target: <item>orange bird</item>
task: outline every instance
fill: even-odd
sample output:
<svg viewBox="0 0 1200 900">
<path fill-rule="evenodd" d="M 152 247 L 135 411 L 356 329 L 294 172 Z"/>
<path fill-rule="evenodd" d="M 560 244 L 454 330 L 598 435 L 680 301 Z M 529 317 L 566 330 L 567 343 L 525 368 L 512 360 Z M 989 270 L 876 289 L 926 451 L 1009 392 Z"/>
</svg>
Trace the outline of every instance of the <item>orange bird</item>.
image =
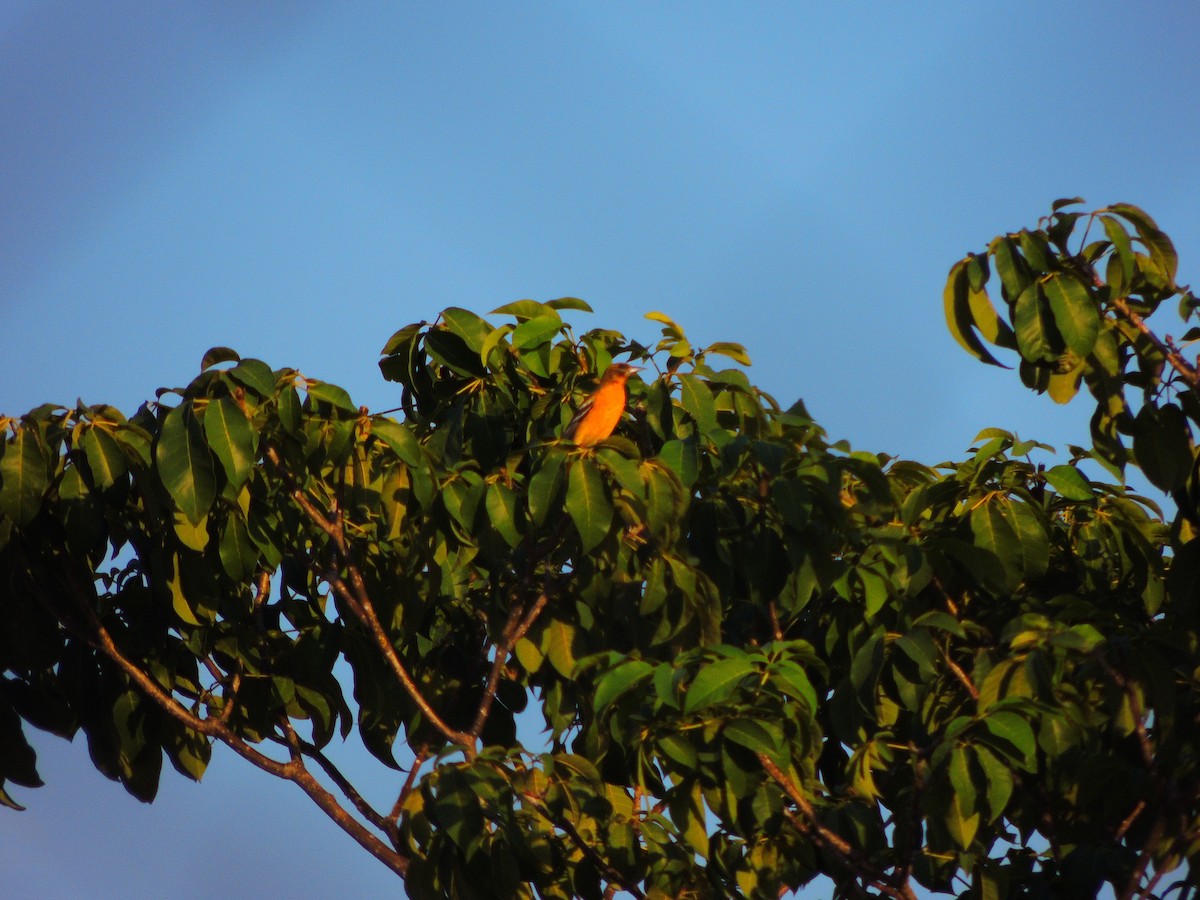
<svg viewBox="0 0 1200 900">
<path fill-rule="evenodd" d="M 580 408 L 575 416 L 564 431 L 563 436 L 572 440 L 579 446 L 590 448 L 609 437 L 620 420 L 627 402 L 627 392 L 626 383 L 629 377 L 641 368 L 625 363 L 612 363 L 604 373 L 596 389 Z"/>
</svg>

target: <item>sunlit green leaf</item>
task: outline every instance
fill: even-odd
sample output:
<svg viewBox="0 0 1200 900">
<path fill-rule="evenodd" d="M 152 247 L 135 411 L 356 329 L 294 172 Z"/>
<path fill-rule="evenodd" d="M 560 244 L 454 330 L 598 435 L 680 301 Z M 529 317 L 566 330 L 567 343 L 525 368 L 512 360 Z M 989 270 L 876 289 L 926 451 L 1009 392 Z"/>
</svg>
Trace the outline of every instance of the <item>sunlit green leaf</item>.
<svg viewBox="0 0 1200 900">
<path fill-rule="evenodd" d="M 613 509 L 605 489 L 602 477 L 593 463 L 586 458 L 578 458 L 569 469 L 566 497 L 567 510 L 578 531 L 584 553 L 591 550 L 607 536 L 612 522 Z"/>
<path fill-rule="evenodd" d="M 184 404 L 171 410 L 165 418 L 155 450 L 155 459 L 164 485 L 181 511 L 191 523 L 197 523 L 210 509 L 216 493 L 216 484 L 212 456 L 205 442 L 201 428 L 189 405 Z"/>
</svg>

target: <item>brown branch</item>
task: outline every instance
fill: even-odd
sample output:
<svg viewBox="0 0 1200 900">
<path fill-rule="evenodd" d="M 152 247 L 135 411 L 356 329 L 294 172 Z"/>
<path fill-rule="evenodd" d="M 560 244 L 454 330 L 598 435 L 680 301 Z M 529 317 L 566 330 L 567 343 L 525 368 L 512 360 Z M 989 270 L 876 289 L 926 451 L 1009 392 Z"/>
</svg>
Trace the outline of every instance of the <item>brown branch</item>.
<svg viewBox="0 0 1200 900">
<path fill-rule="evenodd" d="M 417 775 L 421 767 L 430 755 L 426 748 L 422 747 L 416 751 L 413 763 L 389 815 L 387 819 L 393 830 L 402 812 L 404 803 L 411 792 L 416 780 Z"/>
<path fill-rule="evenodd" d="M 1160 880 L 1166 873 L 1161 870 L 1156 870 L 1152 877 L 1150 878 L 1145 887 L 1140 890 L 1137 896 L 1143 900 L 1153 896 L 1154 889 Z"/>
<path fill-rule="evenodd" d="M 1170 338 L 1165 341 L 1161 340 L 1149 327 L 1141 316 L 1129 306 L 1126 298 L 1115 297 L 1110 299 L 1111 305 L 1128 321 L 1144 335 L 1165 357 L 1178 374 L 1184 379 L 1193 390 L 1200 388 L 1200 372 L 1185 360 L 1174 346 Z"/>
<path fill-rule="evenodd" d="M 295 757 L 285 763 L 268 756 L 253 748 L 220 717 L 201 718 L 188 711 L 144 671 L 122 653 L 92 607 L 82 595 L 74 578 L 68 570 L 72 588 L 71 594 L 90 626 L 89 643 L 105 654 L 142 690 L 145 695 L 168 715 L 186 727 L 224 743 L 240 756 L 261 770 L 297 784 L 323 812 L 365 849 L 400 876 L 406 873 L 409 862 L 407 857 L 389 848 L 342 807 L 331 794 L 322 787 Z"/>
<path fill-rule="evenodd" d="M 431 724 L 450 742 L 463 748 L 470 756 L 474 754 L 474 738 L 470 735 L 451 728 L 437 713 L 425 697 L 399 657 L 394 647 L 384 631 L 372 606 L 361 602 L 366 596 L 355 597 L 337 572 L 329 571 L 322 574 L 336 592 L 350 607 L 355 616 L 366 626 L 374 641 L 385 657 L 398 681 Z"/>
<path fill-rule="evenodd" d="M 1134 721 L 1134 728 L 1138 741 L 1141 754 L 1148 773 L 1157 782 L 1157 766 L 1154 756 L 1154 749 L 1144 723 L 1144 712 L 1140 700 L 1134 687 L 1122 672 L 1110 665 L 1107 660 L 1100 658 L 1100 663 L 1112 680 L 1123 692 L 1130 706 L 1130 711 Z"/>
<path fill-rule="evenodd" d="M 980 695 L 978 690 L 964 671 L 952 658 L 947 650 L 943 648 L 939 648 L 947 665 L 950 670 L 969 693 L 973 700 L 978 701 Z"/>
<path fill-rule="evenodd" d="M 1139 886 L 1149 867 L 1153 854 L 1152 847 L 1161 839 L 1164 828 L 1163 818 L 1161 814 L 1156 820 L 1139 854 L 1137 866 L 1119 895 L 1117 900 L 1131 900 L 1136 895 L 1145 896 L 1145 892 L 1139 891 Z"/>
<path fill-rule="evenodd" d="M 499 643 L 495 645 L 495 653 L 488 679 L 475 719 L 468 733 L 474 742 L 481 733 L 495 699 L 500 678 L 508 658 L 516 644 L 525 636 L 549 601 L 549 590 L 543 589 L 534 604 L 523 617 L 524 605 L 516 604 L 511 610 Z"/>
<path fill-rule="evenodd" d="M 221 695 L 222 707 L 216 718 L 221 722 L 227 724 L 230 720 L 235 707 L 242 680 L 240 671 L 236 671 L 230 677 L 223 672 L 210 657 L 205 657 L 202 661 L 204 665 L 216 682 L 225 688 L 225 693 Z M 204 692 L 211 697 L 215 696 L 211 690 Z M 225 683 L 225 677 L 229 677 L 229 684 Z"/>
<path fill-rule="evenodd" d="M 774 640 L 778 642 L 782 641 L 784 636 L 782 631 L 775 601 L 773 599 L 768 602 L 768 612 Z"/>
<path fill-rule="evenodd" d="M 387 821 L 368 803 L 326 755 L 316 746 L 300 737 L 288 717 L 283 715 L 280 723 L 284 733 L 284 739 L 272 736 L 273 740 L 284 742 L 291 752 L 294 761 L 306 757 L 313 759 L 350 802 L 369 823 L 383 831 L 388 831 Z"/>
<path fill-rule="evenodd" d="M 528 792 L 521 794 L 535 811 L 547 821 L 564 832 L 575 846 L 586 856 L 611 884 L 615 884 L 639 900 L 645 900 L 645 896 L 636 883 L 628 880 L 593 847 L 585 841 L 570 821 L 554 815 L 543 805 L 539 796 L 533 793 Z"/>
<path fill-rule="evenodd" d="M 1146 807 L 1146 800 L 1139 800 L 1127 817 L 1122 822 L 1116 831 L 1113 836 L 1115 841 L 1119 842 L 1123 840 L 1129 829 Z"/>
<path fill-rule="evenodd" d="M 870 886 L 894 900 L 916 900 L 916 895 L 905 879 L 898 884 L 894 884 L 880 876 L 875 867 L 844 839 L 820 823 L 811 804 L 798 787 L 766 754 L 758 753 L 758 758 L 765 771 L 797 806 L 803 819 L 792 819 L 803 834 L 824 847 L 848 870 L 856 876 L 870 882 Z"/>
<path fill-rule="evenodd" d="M 473 736 L 450 727 L 437 713 L 425 697 L 401 660 L 382 626 L 376 613 L 359 570 L 353 560 L 346 542 L 339 512 L 337 521 L 331 520 L 314 505 L 305 494 L 284 472 L 283 477 L 289 482 L 290 494 L 307 518 L 330 537 L 350 582 L 349 588 L 337 572 L 332 570 L 321 573 L 335 591 L 347 604 L 356 617 L 365 625 L 402 687 L 429 721 L 449 742 L 461 746 L 470 758 L 475 753 L 475 740 Z M 281 459 L 274 447 L 266 449 L 267 458 L 282 471 Z"/>
</svg>

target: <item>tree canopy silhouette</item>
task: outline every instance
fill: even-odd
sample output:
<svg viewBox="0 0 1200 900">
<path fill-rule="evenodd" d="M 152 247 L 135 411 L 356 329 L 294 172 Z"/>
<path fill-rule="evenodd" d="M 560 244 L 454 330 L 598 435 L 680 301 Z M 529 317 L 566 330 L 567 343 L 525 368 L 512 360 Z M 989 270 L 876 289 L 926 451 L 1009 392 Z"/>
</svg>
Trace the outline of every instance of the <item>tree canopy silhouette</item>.
<svg viewBox="0 0 1200 900">
<path fill-rule="evenodd" d="M 1083 215 L 1061 200 L 1039 227 L 1004 235 L 952 267 L 944 299 L 953 336 L 984 363 L 1013 352 L 1023 384 L 1065 403 L 1085 385 L 1096 405 L 1090 442 L 1053 464 L 1044 445 L 989 428 L 962 462 L 929 466 L 832 444 L 799 402 L 787 409 L 749 382 L 741 344 L 694 345 L 670 317 L 652 312 L 663 338 L 648 348 L 604 328 L 578 332 L 562 316 L 591 310 L 577 298 L 509 303 L 484 318 L 458 307 L 397 331 L 382 348 L 381 373 L 399 386 L 400 418 L 358 407 L 341 387 L 215 347 L 187 387 L 164 390 L 129 417 L 108 405 L 47 406 L 0 422 L 0 803 L 19 809 L 9 789 L 41 784 L 24 726 L 87 739 L 95 767 L 143 801 L 154 799 L 164 758 L 184 776 L 200 780 L 216 743 L 297 786 L 360 845 L 403 878 L 410 897 L 773 897 L 826 874 L 844 896 L 915 897 L 914 887 L 978 898 L 1092 896 L 1107 882 L 1120 897 L 1160 896 L 1162 879 L 1200 852 L 1197 691 L 1200 495 L 1192 428 L 1200 421 L 1196 368 L 1147 321 L 1169 299 L 1189 321 L 1197 302 L 1176 280 L 1175 249 L 1146 213 L 1122 203 Z M 644 369 L 629 381 L 630 415 L 606 441 L 584 448 L 561 436 L 577 405 L 618 356 Z M 352 784 L 337 763 L 338 747 L 354 728 L 382 768 L 369 784 Z M 1130 461 L 1177 501 L 1172 519 L 1122 484 Z M 530 706 L 547 733 L 517 726 Z"/>
</svg>

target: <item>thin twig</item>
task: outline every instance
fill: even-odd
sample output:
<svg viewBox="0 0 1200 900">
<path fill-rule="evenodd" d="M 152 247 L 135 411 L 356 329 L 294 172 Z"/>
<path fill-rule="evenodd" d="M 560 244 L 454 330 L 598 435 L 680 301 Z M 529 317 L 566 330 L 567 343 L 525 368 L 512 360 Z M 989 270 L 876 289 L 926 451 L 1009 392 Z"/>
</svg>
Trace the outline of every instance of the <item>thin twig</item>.
<svg viewBox="0 0 1200 900">
<path fill-rule="evenodd" d="M 307 518 L 330 537 L 350 582 L 349 588 L 338 572 L 333 570 L 320 573 L 367 629 L 403 688 L 433 727 L 450 742 L 463 748 L 469 757 L 474 755 L 475 741 L 473 736 L 450 727 L 437 713 L 425 697 L 397 654 L 376 613 L 359 570 L 352 559 L 339 518 L 333 522 L 318 509 L 299 487 L 290 483 L 290 494 Z M 281 460 L 275 448 L 267 448 L 266 457 L 282 471 Z"/>
<path fill-rule="evenodd" d="M 803 821 L 794 820 L 802 832 L 826 849 L 841 862 L 843 866 L 856 876 L 870 882 L 870 886 L 895 900 L 916 900 L 916 896 L 906 879 L 898 884 L 893 884 L 878 875 L 875 867 L 844 839 L 820 823 L 811 804 L 798 787 L 766 754 L 759 753 L 758 758 L 765 771 L 796 805 L 803 817 Z"/>
<path fill-rule="evenodd" d="M 964 671 L 952 658 L 946 649 L 940 647 L 944 659 L 947 665 L 950 670 L 969 693 L 973 700 L 978 701 L 980 695 L 978 690 Z"/>
<path fill-rule="evenodd" d="M 297 784 L 319 808 L 360 845 L 398 875 L 403 876 L 408 870 L 409 858 L 390 848 L 346 811 L 295 758 L 285 763 L 274 759 L 253 748 L 224 721 L 217 717 L 200 718 L 187 710 L 145 672 L 122 653 L 92 607 L 82 595 L 68 569 L 68 576 L 72 583 L 72 594 L 91 627 L 89 641 L 108 657 L 156 704 L 168 715 L 188 728 L 223 742 L 239 755 L 263 771 Z"/>
<path fill-rule="evenodd" d="M 1114 839 L 1117 843 L 1123 840 L 1129 829 L 1146 807 L 1146 800 L 1139 800 L 1127 817 L 1122 822 L 1114 834 Z"/>
<path fill-rule="evenodd" d="M 527 613 L 522 617 L 523 607 L 518 605 L 511 611 L 500 642 L 495 646 L 495 655 L 484 692 L 474 721 L 469 732 L 473 742 L 481 733 L 494 702 L 500 678 L 508 658 L 516 644 L 525 636 L 549 601 L 549 591 L 543 590 Z"/>
<path fill-rule="evenodd" d="M 1164 342 L 1152 331 L 1141 316 L 1129 306 L 1126 298 L 1115 297 L 1110 299 L 1111 305 L 1149 340 L 1166 358 L 1171 365 L 1193 390 L 1200 388 L 1200 372 L 1183 358 L 1170 341 Z"/>
<path fill-rule="evenodd" d="M 628 880 L 620 872 L 601 856 L 597 850 L 585 841 L 570 821 L 554 815 L 543 805 L 539 796 L 533 793 L 526 792 L 521 795 L 539 815 L 564 832 L 575 846 L 586 856 L 611 884 L 615 884 L 639 900 L 645 900 L 645 896 L 636 883 Z"/>
</svg>

